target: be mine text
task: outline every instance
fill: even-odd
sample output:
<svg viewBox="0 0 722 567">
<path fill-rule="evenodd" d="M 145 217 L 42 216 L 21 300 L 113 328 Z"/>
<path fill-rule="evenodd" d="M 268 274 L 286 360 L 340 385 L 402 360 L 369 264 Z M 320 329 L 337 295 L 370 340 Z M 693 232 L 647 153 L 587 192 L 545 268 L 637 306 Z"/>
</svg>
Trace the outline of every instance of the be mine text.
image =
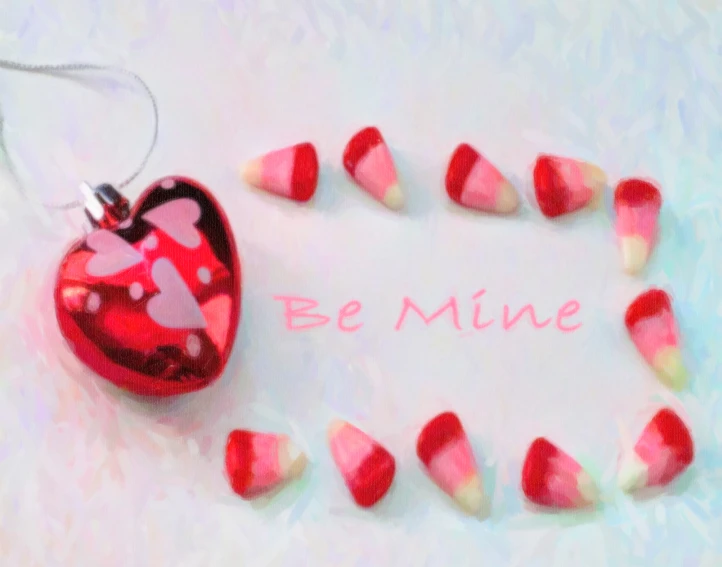
<svg viewBox="0 0 722 567">
<path fill-rule="evenodd" d="M 404 297 L 400 300 L 398 313 L 395 317 L 394 330 L 401 331 L 406 328 L 420 325 L 427 326 L 445 321 L 459 331 L 482 330 L 497 324 L 504 330 L 508 331 L 519 325 L 530 325 L 533 329 L 553 328 L 563 333 L 576 332 L 582 325 L 578 318 L 581 307 L 577 300 L 568 300 L 553 313 L 539 314 L 537 309 L 530 303 L 514 308 L 505 303 L 499 316 L 495 318 L 482 313 L 482 299 L 487 290 L 482 289 L 471 296 L 471 309 L 464 309 L 455 296 L 448 297 L 443 303 L 435 305 L 421 305 L 409 297 Z M 357 332 L 364 327 L 364 310 L 361 301 L 352 299 L 336 310 L 322 309 L 318 301 L 310 298 L 295 296 L 273 296 L 274 300 L 282 304 L 285 328 L 290 331 L 299 331 L 328 326 L 345 333 Z"/>
</svg>

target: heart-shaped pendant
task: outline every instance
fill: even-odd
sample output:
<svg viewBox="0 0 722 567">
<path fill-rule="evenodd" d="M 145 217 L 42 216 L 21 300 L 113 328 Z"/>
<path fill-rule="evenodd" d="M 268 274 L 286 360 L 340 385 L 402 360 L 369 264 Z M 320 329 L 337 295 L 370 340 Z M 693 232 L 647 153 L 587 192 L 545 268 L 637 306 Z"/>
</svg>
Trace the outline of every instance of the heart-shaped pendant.
<svg viewBox="0 0 722 567">
<path fill-rule="evenodd" d="M 208 386 L 222 373 L 232 349 L 241 312 L 241 270 L 235 242 L 225 214 L 208 190 L 193 180 L 180 177 L 167 177 L 151 185 L 130 209 L 127 200 L 107 184 L 87 192 L 86 213 L 96 229 L 72 246 L 59 267 L 55 289 L 56 316 L 62 333 L 76 356 L 96 373 L 121 388 L 140 395 L 169 396 L 191 392 Z"/>
</svg>

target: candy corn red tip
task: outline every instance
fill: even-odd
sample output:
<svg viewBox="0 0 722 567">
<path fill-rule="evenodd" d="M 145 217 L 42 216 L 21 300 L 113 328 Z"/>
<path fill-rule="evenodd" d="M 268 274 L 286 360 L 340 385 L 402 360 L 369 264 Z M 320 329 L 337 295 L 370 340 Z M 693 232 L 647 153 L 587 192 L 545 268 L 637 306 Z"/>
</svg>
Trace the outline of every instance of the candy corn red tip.
<svg viewBox="0 0 722 567">
<path fill-rule="evenodd" d="M 304 472 L 307 462 L 306 456 L 286 435 L 253 432 L 246 430 L 234 430 L 228 436 L 225 459 L 226 471 L 232 490 L 245 499 L 252 499 L 271 492 L 287 481 L 300 477 Z"/>
<path fill-rule="evenodd" d="M 671 298 L 668 293 L 661 289 L 657 288 L 651 288 L 639 294 L 629 305 L 625 313 L 625 324 L 630 331 L 640 322 L 649 317 L 654 317 L 671 312 Z"/>
<path fill-rule="evenodd" d="M 240 175 L 243 181 L 252 186 L 267 192 L 299 202 L 305 202 L 311 199 L 315 193 L 318 181 L 319 169 L 317 153 L 313 145 L 307 141 L 296 145 L 272 151 L 264 155 L 251 160 L 242 166 L 240 170 Z"/>
<path fill-rule="evenodd" d="M 404 207 L 405 199 L 398 182 L 395 165 L 389 149 L 378 128 L 371 126 L 361 130 L 351 137 L 343 152 L 343 164 L 347 172 L 357 185 L 375 199 L 392 210 L 400 210 Z"/>
<path fill-rule="evenodd" d="M 431 419 L 423 428 L 417 439 L 417 454 L 432 480 L 469 515 L 478 516 L 483 512 L 486 502 L 482 481 L 468 438 L 458 417 L 452 412 L 444 412 Z"/>
<path fill-rule="evenodd" d="M 519 198 L 517 192 L 508 180 L 501 174 L 497 168 L 469 144 L 462 143 L 454 151 L 450 159 L 445 178 L 445 185 L 447 193 L 450 199 L 458 204 L 467 208 L 504 215 L 515 212 L 519 205 Z"/>
<path fill-rule="evenodd" d="M 631 275 L 636 275 L 646 266 L 653 247 L 658 229 L 658 219 L 662 201 L 660 190 L 652 182 L 640 179 L 631 178 L 620 181 L 615 189 L 614 200 L 614 205 L 616 216 L 615 228 L 620 242 L 624 271 Z"/>
<path fill-rule="evenodd" d="M 530 446 L 527 452 L 522 469 L 522 490 L 527 500 L 534 504 L 547 508 L 571 509 L 590 507 L 598 501 L 598 490 L 594 481 L 576 460 L 544 438 L 537 438 Z"/>
<path fill-rule="evenodd" d="M 694 458 L 694 444 L 690 431 L 682 419 L 671 408 L 663 408 L 656 413 L 644 428 L 633 448 L 628 448 L 621 458 L 618 473 L 618 486 L 626 492 L 633 492 L 646 487 L 664 487 L 680 476 L 690 465 Z"/>
<path fill-rule="evenodd" d="M 328 441 L 333 459 L 353 499 L 360 507 L 367 508 L 372 507 L 384 497 L 390 488 L 395 475 L 395 460 L 391 454 L 376 441 L 359 429 L 349 423 L 339 420 L 334 420 L 328 426 Z"/>
<path fill-rule="evenodd" d="M 654 181 L 638 178 L 627 178 L 619 181 L 615 189 L 614 196 L 614 207 L 629 206 L 633 207 L 637 206 L 650 205 L 658 211 L 661 207 L 663 202 L 661 192 Z"/>
<path fill-rule="evenodd" d="M 542 213 L 549 218 L 554 218 L 571 213 L 584 208 L 597 208 L 600 204 L 603 191 L 607 181 L 606 175 L 602 169 L 595 165 L 576 159 L 540 154 L 536 159 L 533 170 L 533 178 L 536 201 Z"/>
<path fill-rule="evenodd" d="M 687 385 L 689 378 L 679 345 L 679 333 L 670 298 L 666 292 L 660 289 L 652 288 L 641 294 L 631 302 L 625 313 L 625 324 L 634 344 L 642 356 L 653 369 L 661 382 L 671 389 L 679 391 Z"/>
</svg>

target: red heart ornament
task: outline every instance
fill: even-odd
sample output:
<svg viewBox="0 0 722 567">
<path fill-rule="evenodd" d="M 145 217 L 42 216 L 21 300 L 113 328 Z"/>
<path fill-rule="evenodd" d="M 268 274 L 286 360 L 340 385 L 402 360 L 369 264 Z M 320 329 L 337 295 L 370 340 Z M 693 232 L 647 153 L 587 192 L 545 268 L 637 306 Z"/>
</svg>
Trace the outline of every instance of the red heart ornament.
<svg viewBox="0 0 722 567">
<path fill-rule="evenodd" d="M 75 355 L 97 374 L 125 390 L 141 395 L 168 396 L 186 393 L 204 388 L 220 376 L 230 356 L 240 318 L 241 296 L 241 270 L 235 242 L 225 213 L 208 190 L 193 180 L 181 177 L 168 177 L 155 182 L 141 195 L 132 209 L 128 209 L 126 200 L 110 187 L 110 193 L 118 199 L 113 204 L 96 188 L 94 207 L 85 208 L 96 229 L 72 245 L 59 267 L 54 295 L 57 319 L 62 333 Z"/>
</svg>

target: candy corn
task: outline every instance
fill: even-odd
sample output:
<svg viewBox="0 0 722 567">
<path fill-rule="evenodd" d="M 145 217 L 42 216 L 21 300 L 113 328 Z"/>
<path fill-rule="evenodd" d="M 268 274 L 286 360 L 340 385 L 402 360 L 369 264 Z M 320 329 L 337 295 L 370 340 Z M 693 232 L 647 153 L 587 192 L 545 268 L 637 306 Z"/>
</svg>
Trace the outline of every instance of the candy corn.
<svg viewBox="0 0 722 567">
<path fill-rule="evenodd" d="M 516 191 L 507 179 L 499 172 L 497 168 L 469 144 L 463 143 L 457 147 L 452 155 L 447 170 L 445 182 L 447 193 L 450 199 L 465 207 L 498 214 L 507 214 L 516 210 L 520 202 Z"/>
<path fill-rule="evenodd" d="M 522 491 L 529 501 L 540 506 L 564 509 L 582 508 L 593 504 L 597 498 L 597 489 L 595 484 L 588 474 L 577 461 L 543 437 L 534 440 L 527 452 L 522 471 Z"/>
<path fill-rule="evenodd" d="M 261 433 L 245 430 L 233 430 L 227 438 L 225 461 L 226 472 L 232 488 L 238 495 L 245 499 L 252 499 L 272 491 L 287 481 L 301 476 L 307 463 L 306 457 L 291 441 L 287 436 L 270 433 Z"/>
<path fill-rule="evenodd" d="M 305 202 L 311 199 L 315 193 L 318 181 L 319 167 L 316 150 L 311 143 L 305 142 L 296 145 L 273 151 L 250 161 L 243 166 L 241 176 L 244 181 L 252 186 L 276 195 L 300 202 Z"/>
<path fill-rule="evenodd" d="M 616 231 L 620 244 L 624 268 L 627 273 L 636 274 L 640 272 L 646 264 L 655 243 L 658 229 L 658 219 L 662 201 L 660 192 L 652 183 L 639 179 L 627 179 L 622 181 L 616 186 L 614 197 L 614 206 L 616 213 Z"/>
<path fill-rule="evenodd" d="M 694 444 L 689 430 L 680 417 L 671 408 L 662 408 L 647 424 L 632 450 L 621 456 L 618 479 L 620 489 L 630 492 L 647 487 L 664 487 L 681 475 L 694 460 Z"/>
<path fill-rule="evenodd" d="M 471 515 L 477 515 L 481 512 L 484 501 L 484 494 L 482 482 L 468 438 L 458 417 L 453 412 L 445 412 L 435 417 L 425 425 L 417 439 L 417 455 L 425 467 L 432 480 L 466 512 Z"/>
<path fill-rule="evenodd" d="M 536 198 L 541 211 L 547 218 L 553 218 L 568 214 L 588 206 L 594 206 L 598 201 L 606 184 L 606 175 L 598 166 L 579 160 L 568 158 L 546 155 L 539 155 L 536 160 L 533 172 L 534 185 Z"/>
<path fill-rule="evenodd" d="M 330 425 L 328 431 L 328 439 L 332 456 L 335 463 L 342 476 L 347 487 L 356 503 L 363 508 L 370 508 L 383 498 L 388 491 L 393 481 L 395 473 L 395 459 L 387 450 L 365 433 L 349 423 L 339 420 L 334 420 Z"/>
<path fill-rule="evenodd" d="M 681 390 L 687 384 L 688 376 L 683 361 L 679 345 L 679 332 L 675 317 L 673 312 L 669 295 L 663 290 L 652 288 L 638 296 L 627 308 L 625 316 L 625 323 L 633 342 L 640 353 L 655 371 L 661 382 L 675 390 Z"/>
<path fill-rule="evenodd" d="M 396 169 L 390 152 L 379 130 L 374 127 L 367 127 L 355 134 L 348 143 L 343 154 L 343 163 L 346 170 L 356 183 L 360 187 L 367 192 L 374 198 L 393 210 L 400 210 L 404 205 L 404 197 L 398 183 Z"/>
</svg>

